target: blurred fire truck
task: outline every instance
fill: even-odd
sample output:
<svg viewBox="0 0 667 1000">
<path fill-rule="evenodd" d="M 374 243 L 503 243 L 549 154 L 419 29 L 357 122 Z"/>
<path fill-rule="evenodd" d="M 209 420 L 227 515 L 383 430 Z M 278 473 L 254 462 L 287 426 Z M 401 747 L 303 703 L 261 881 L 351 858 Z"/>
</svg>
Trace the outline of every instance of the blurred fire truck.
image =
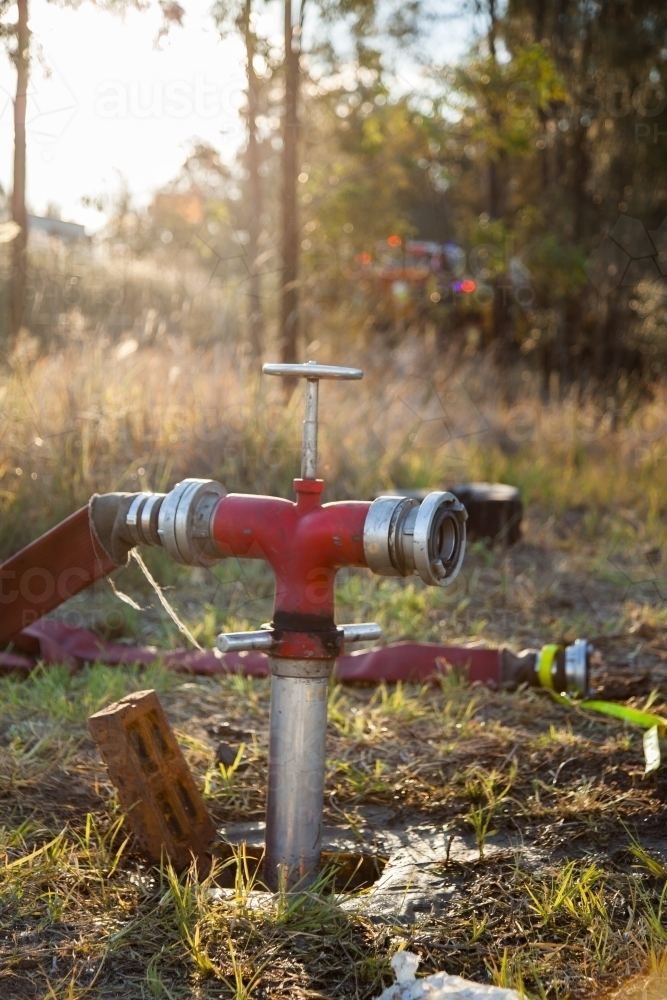
<svg viewBox="0 0 667 1000">
<path fill-rule="evenodd" d="M 355 260 L 361 272 L 359 276 L 373 286 L 383 299 L 392 303 L 398 315 L 404 316 L 432 303 L 453 301 L 456 295 L 470 295 L 477 287 L 475 280 L 466 273 L 466 255 L 462 248 L 454 243 L 439 244 L 434 242 L 414 240 L 403 241 L 399 235 L 392 235 L 388 239 L 377 243 L 372 254 L 368 252 L 359 253 Z"/>
</svg>

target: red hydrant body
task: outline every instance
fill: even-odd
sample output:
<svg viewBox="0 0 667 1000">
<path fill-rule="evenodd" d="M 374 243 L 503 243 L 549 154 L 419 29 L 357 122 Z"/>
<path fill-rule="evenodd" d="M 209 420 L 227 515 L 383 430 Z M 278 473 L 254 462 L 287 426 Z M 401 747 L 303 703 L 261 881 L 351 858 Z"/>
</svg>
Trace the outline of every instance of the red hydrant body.
<svg viewBox="0 0 667 1000">
<path fill-rule="evenodd" d="M 322 838 L 328 680 L 336 658 L 343 649 L 344 632 L 334 621 L 334 587 L 337 570 L 345 566 L 368 566 L 364 548 L 364 529 L 371 505 L 367 502 L 338 502 L 322 505 L 323 480 L 295 479 L 296 502 L 271 497 L 231 494 L 219 500 L 211 517 L 211 546 L 220 556 L 264 560 L 275 570 L 275 593 L 273 620 L 265 635 L 255 635 L 254 641 L 269 640 L 272 682 L 267 793 L 265 878 L 270 888 L 304 882 L 314 879 L 318 867 Z M 226 636 L 223 641 L 244 641 L 244 636 Z"/>
<path fill-rule="evenodd" d="M 354 501 L 320 504 L 324 481 L 295 479 L 294 485 L 297 496 L 296 502 L 265 496 L 230 494 L 219 501 L 212 519 L 212 543 L 221 556 L 265 560 L 274 570 L 276 583 L 273 624 L 275 645 L 271 652 L 274 657 L 331 659 L 341 651 L 342 637 L 334 622 L 334 585 L 337 570 L 345 566 L 366 567 L 363 538 L 364 526 L 371 503 Z"/>
</svg>

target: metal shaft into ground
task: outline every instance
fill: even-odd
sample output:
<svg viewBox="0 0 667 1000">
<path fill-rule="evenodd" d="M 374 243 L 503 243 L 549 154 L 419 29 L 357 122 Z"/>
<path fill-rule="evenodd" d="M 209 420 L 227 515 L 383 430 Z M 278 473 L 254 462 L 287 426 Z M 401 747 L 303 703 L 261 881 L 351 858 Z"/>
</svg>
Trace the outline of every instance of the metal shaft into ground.
<svg viewBox="0 0 667 1000">
<path fill-rule="evenodd" d="M 319 866 L 321 853 L 324 791 L 328 677 L 333 666 L 333 661 L 276 660 L 272 679 L 266 827 L 265 882 L 274 892 L 280 885 L 305 887 L 315 879 Z M 315 672 L 321 676 L 284 676 L 287 671 L 305 674 Z"/>
</svg>

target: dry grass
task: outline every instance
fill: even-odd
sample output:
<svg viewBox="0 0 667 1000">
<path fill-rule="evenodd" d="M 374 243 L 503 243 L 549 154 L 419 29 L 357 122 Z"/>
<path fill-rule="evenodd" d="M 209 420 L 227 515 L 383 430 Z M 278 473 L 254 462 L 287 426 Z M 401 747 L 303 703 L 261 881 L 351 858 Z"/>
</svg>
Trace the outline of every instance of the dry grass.
<svg viewBox="0 0 667 1000">
<path fill-rule="evenodd" d="M 0 484 L 3 514 L 2 545 L 5 553 L 97 491 L 140 488 L 165 489 L 185 475 L 217 476 L 232 490 L 266 491 L 286 495 L 298 466 L 302 395 L 299 390 L 286 407 L 279 380 L 262 376 L 219 343 L 215 348 L 194 347 L 187 338 L 165 338 L 160 346 L 143 348 L 130 336 L 114 345 L 104 336 L 81 332 L 66 349 L 34 357 L 37 341 L 21 340 L 1 377 Z M 328 480 L 328 498 L 366 497 L 393 485 L 430 485 L 467 479 L 489 479 L 516 483 L 547 518 L 574 508 L 585 515 L 584 529 L 590 538 L 599 534 L 606 512 L 613 507 L 648 534 L 657 527 L 664 505 L 661 477 L 667 416 L 664 394 L 648 405 L 602 408 L 594 401 L 570 399 L 554 405 L 541 403 L 528 382 L 511 373 L 501 380 L 485 361 L 462 361 L 435 353 L 418 337 L 408 338 L 387 362 L 385 353 L 357 348 L 347 360 L 362 364 L 367 373 L 363 383 L 325 385 L 321 394 L 321 474 Z"/>
<path fill-rule="evenodd" d="M 368 498 L 393 486 L 440 486 L 467 479 L 506 481 L 520 486 L 529 509 L 523 546 L 511 553 L 493 554 L 474 546 L 459 584 L 443 593 L 348 574 L 341 576 L 340 602 L 347 614 L 380 616 L 390 635 L 455 636 L 520 643 L 542 639 L 544 631 L 610 633 L 634 624 L 661 625 L 666 502 L 662 471 L 667 447 L 663 431 L 667 415 L 663 392 L 653 403 L 619 410 L 572 397 L 561 404 L 543 404 L 516 371 L 502 380 L 485 364 L 435 355 L 423 340 L 408 337 L 389 363 L 367 348 L 346 359 L 362 364 L 367 374 L 363 382 L 322 386 L 320 472 L 328 482 L 325 499 Z M 185 475 L 219 478 L 230 490 L 291 495 L 291 478 L 298 473 L 302 399 L 299 391 L 286 406 L 279 380 L 259 376 L 229 350 L 196 348 L 186 339 L 167 338 L 161 347 L 142 347 L 129 337 L 113 346 L 104 338 L 82 333 L 65 350 L 31 359 L 29 342 L 20 343 L 0 381 L 2 424 L 0 431 L 0 554 L 9 554 L 85 502 L 94 491 L 167 489 Z M 270 606 L 272 579 L 259 565 L 222 564 L 211 574 L 183 570 L 152 549 L 148 561 L 197 635 L 208 643 L 222 624 L 262 623 Z M 93 620 L 107 634 L 140 634 L 161 645 L 177 641 L 171 626 L 153 609 L 139 615 L 110 598 L 105 584 L 86 602 L 68 608 L 73 622 Z M 149 608 L 150 597 L 135 568 L 121 572 L 119 582 Z"/>
</svg>

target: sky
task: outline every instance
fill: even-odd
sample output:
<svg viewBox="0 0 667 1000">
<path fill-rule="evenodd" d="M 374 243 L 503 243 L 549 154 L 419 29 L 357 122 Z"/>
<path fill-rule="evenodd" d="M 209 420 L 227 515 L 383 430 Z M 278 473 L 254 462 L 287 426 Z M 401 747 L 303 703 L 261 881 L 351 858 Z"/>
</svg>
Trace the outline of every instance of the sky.
<svg viewBox="0 0 667 1000">
<path fill-rule="evenodd" d="M 82 198 L 96 198 L 127 186 L 136 205 L 148 204 L 153 193 L 177 174 L 193 139 L 199 138 L 212 144 L 228 162 L 244 140 L 243 124 L 237 110 L 243 101 L 245 55 L 240 41 L 232 36 L 222 41 L 210 18 L 211 0 L 183 0 L 186 11 L 183 27 L 174 26 L 166 40 L 155 43 L 163 19 L 155 3 L 146 11 L 129 10 L 123 17 L 105 12 L 86 2 L 75 10 L 41 0 L 30 0 L 30 26 L 35 44 L 28 103 L 28 157 L 27 198 L 30 212 L 43 215 L 49 205 L 57 205 L 63 218 L 84 224 L 90 232 L 104 224 L 104 215 L 82 204 Z M 15 71 L 6 54 L 0 51 L 0 182 L 6 192 L 11 190 L 13 147 L 12 117 Z M 470 25 L 458 20 L 433 36 L 433 56 L 438 62 L 455 59 L 467 43 Z M 268 5 L 259 23 L 259 32 L 280 42 L 280 7 L 275 3 Z M 399 87 L 410 89 L 418 71 L 404 60 L 398 67 Z M 16 20 L 13 7 L 5 20 Z"/>
</svg>

